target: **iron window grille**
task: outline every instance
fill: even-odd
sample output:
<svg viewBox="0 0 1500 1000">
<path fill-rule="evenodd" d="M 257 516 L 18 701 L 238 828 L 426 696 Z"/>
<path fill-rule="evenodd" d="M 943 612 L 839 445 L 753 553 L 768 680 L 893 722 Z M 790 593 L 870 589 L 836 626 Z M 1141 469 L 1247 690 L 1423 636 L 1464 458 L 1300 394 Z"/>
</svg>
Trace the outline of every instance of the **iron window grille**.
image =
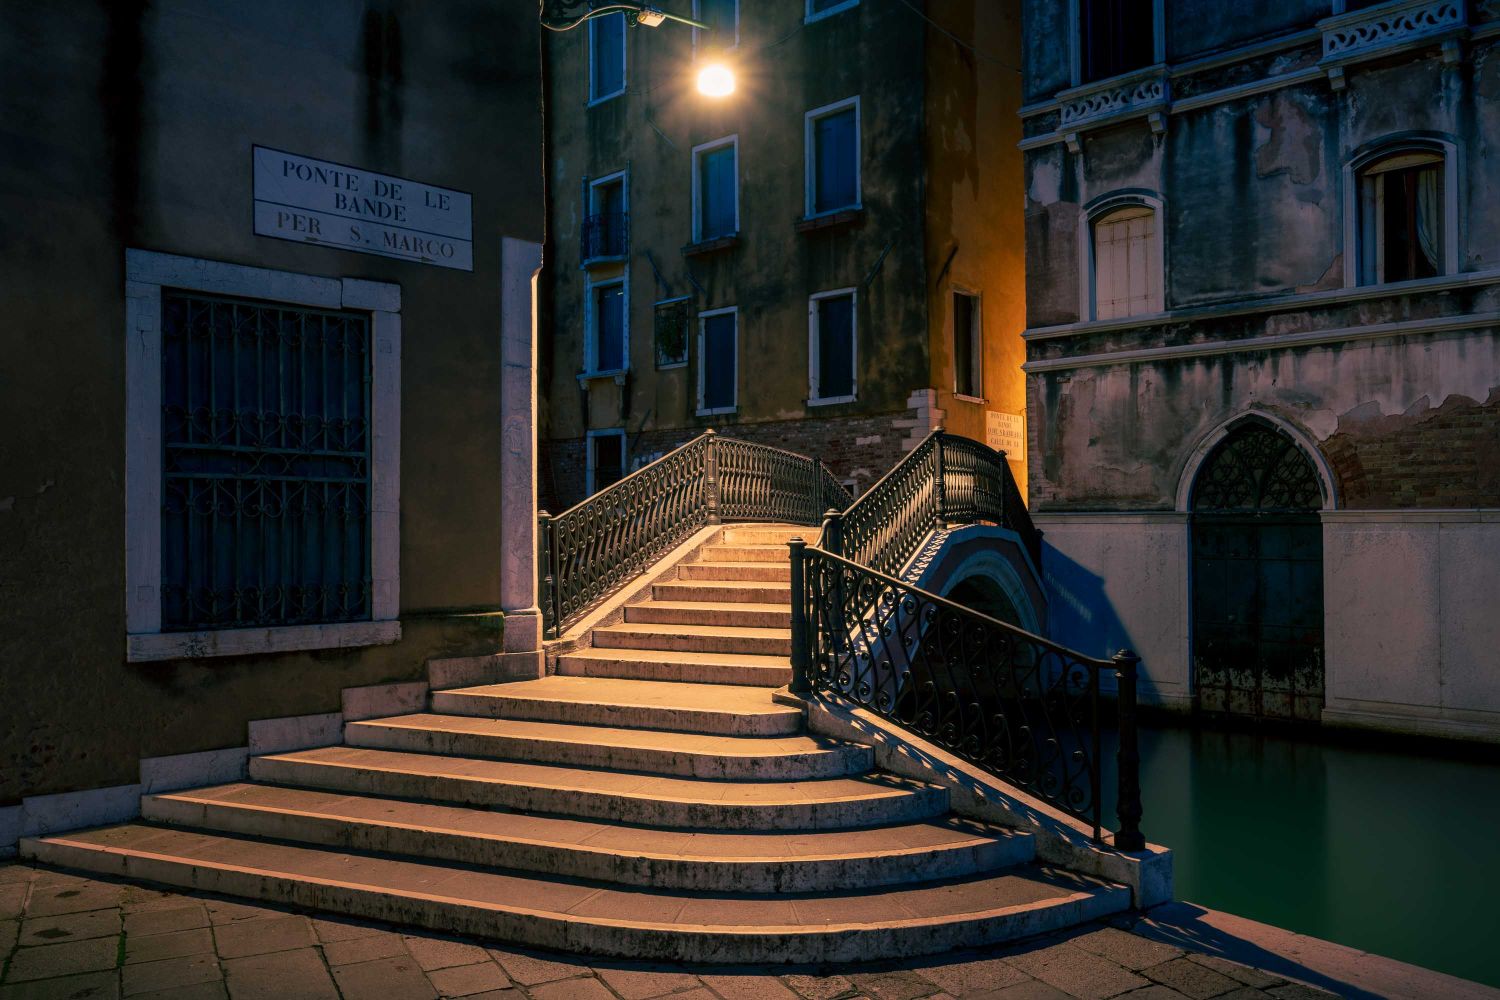
<svg viewBox="0 0 1500 1000">
<path fill-rule="evenodd" d="M 370 496 L 371 342 L 369 316 L 169 290 L 162 298 L 162 411 L 163 475 L 161 608 L 163 631 L 283 626 L 370 620 L 372 584 Z"/>
<path fill-rule="evenodd" d="M 626 256 L 629 236 L 629 214 L 625 212 L 602 212 L 589 215 L 584 219 L 582 233 L 582 259 L 586 262 L 606 258 L 616 258 Z"/>
<path fill-rule="evenodd" d="M 688 297 L 655 303 L 654 334 L 656 366 L 660 368 L 676 367 L 687 364 L 689 331 L 691 319 L 691 306 Z"/>
</svg>

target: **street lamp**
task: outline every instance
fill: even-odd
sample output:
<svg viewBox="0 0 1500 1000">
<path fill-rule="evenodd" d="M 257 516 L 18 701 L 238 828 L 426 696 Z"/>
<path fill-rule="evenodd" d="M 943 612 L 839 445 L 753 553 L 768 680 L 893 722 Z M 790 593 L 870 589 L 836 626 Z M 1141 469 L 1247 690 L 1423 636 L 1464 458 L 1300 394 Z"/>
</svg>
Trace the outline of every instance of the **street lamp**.
<svg viewBox="0 0 1500 1000">
<path fill-rule="evenodd" d="M 542 26 L 555 31 L 569 30 L 592 18 L 619 12 L 624 14 L 628 25 L 635 26 L 656 27 L 669 20 L 702 29 L 711 29 L 710 25 L 690 18 L 666 12 L 650 4 L 633 0 L 539 0 L 539 18 Z"/>
</svg>

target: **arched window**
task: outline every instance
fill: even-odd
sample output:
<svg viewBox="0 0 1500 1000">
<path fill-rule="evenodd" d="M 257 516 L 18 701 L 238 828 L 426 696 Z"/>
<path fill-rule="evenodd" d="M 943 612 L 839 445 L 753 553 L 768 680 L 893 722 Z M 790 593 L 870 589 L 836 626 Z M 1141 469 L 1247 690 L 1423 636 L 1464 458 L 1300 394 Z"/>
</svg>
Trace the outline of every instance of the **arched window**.
<svg viewBox="0 0 1500 1000">
<path fill-rule="evenodd" d="M 1356 283 L 1368 285 L 1435 277 L 1456 272 L 1456 210 L 1452 153 L 1447 143 L 1421 141 L 1379 150 L 1354 166 L 1354 187 L 1358 199 L 1355 207 Z"/>
<path fill-rule="evenodd" d="M 1100 321 L 1161 312 L 1164 307 L 1160 226 L 1156 206 L 1142 201 L 1133 200 L 1091 215 L 1090 230 L 1092 257 L 1092 317 Z"/>
</svg>

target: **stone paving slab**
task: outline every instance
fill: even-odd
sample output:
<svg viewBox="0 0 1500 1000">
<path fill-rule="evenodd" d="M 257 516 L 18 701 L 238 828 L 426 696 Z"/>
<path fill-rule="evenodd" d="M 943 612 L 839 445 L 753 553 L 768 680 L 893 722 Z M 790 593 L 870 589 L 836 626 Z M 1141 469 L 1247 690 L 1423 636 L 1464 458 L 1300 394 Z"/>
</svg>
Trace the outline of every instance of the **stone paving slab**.
<svg viewBox="0 0 1500 1000">
<path fill-rule="evenodd" d="M 1020 943 L 908 960 L 819 967 L 707 967 L 617 961 L 543 952 L 336 916 L 307 914 L 204 894 L 163 890 L 119 880 L 93 879 L 22 863 L 0 863 L 0 888 L 9 889 L 10 917 L 0 917 L 0 1000 L 167 998 L 174 1000 L 327 1000 L 468 998 L 472 1000 L 1078 1000 L 1322 1000 L 1332 996 L 1500 1000 L 1495 990 L 1180 903 Z"/>
</svg>

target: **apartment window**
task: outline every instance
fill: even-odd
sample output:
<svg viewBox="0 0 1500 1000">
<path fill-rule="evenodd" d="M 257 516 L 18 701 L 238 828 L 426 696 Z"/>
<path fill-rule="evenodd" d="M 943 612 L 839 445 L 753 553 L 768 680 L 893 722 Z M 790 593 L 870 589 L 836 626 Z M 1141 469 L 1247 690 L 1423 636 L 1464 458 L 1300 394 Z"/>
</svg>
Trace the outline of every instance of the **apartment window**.
<svg viewBox="0 0 1500 1000">
<path fill-rule="evenodd" d="M 694 28 L 693 33 L 695 50 L 723 51 L 737 46 L 739 39 L 739 0 L 694 0 L 693 10 L 695 19 L 712 27 L 708 32 Z"/>
<path fill-rule="evenodd" d="M 1377 160 L 1359 172 L 1359 283 L 1372 284 L 1430 278 L 1447 272 L 1447 229 L 1445 159 L 1440 152 L 1423 149 L 1402 151 Z"/>
<path fill-rule="evenodd" d="M 855 97 L 808 112 L 806 116 L 806 212 L 810 216 L 859 206 L 861 197 L 859 98 Z"/>
<path fill-rule="evenodd" d="M 982 322 L 979 296 L 962 291 L 954 291 L 952 297 L 953 353 L 955 372 L 955 394 L 979 400 L 983 395 L 982 361 L 983 357 Z"/>
<path fill-rule="evenodd" d="M 608 487 L 623 478 L 626 466 L 625 455 L 626 440 L 623 428 L 588 432 L 587 439 L 586 474 L 586 490 L 590 495 Z"/>
<path fill-rule="evenodd" d="M 815 21 L 854 7 L 858 5 L 859 0 L 806 0 L 805 11 L 805 22 Z"/>
<path fill-rule="evenodd" d="M 699 242 L 734 235 L 738 230 L 737 147 L 737 136 L 731 136 L 695 147 L 692 152 L 694 165 L 693 188 L 694 212 L 694 241 Z"/>
<path fill-rule="evenodd" d="M 590 373 L 605 373 L 625 370 L 627 365 L 628 323 L 628 296 L 624 279 L 592 284 L 589 288 L 586 320 L 587 336 L 586 370 Z"/>
<path fill-rule="evenodd" d="M 627 252 L 629 227 L 626 176 L 623 171 L 590 182 L 588 212 L 584 221 L 582 259 L 586 261 L 624 257 Z"/>
<path fill-rule="evenodd" d="M 1156 210 L 1150 205 L 1133 203 L 1101 213 L 1092 221 L 1093 289 L 1094 318 L 1104 320 L 1156 313 L 1163 310 L 1162 262 Z"/>
<path fill-rule="evenodd" d="M 654 312 L 654 334 L 656 365 L 657 369 L 676 368 L 687 364 L 689 327 L 691 312 L 691 299 L 685 296 L 656 302 Z"/>
<path fill-rule="evenodd" d="M 856 294 L 853 288 L 820 293 L 811 297 L 809 307 L 810 404 L 818 404 L 852 401 L 856 396 Z"/>
<path fill-rule="evenodd" d="M 623 12 L 616 12 L 588 20 L 589 34 L 590 103 L 599 102 L 624 93 L 626 77 L 626 26 Z"/>
<path fill-rule="evenodd" d="M 733 412 L 737 405 L 737 307 L 702 312 L 699 317 L 699 399 L 698 414 L 703 415 Z"/>
<path fill-rule="evenodd" d="M 1115 76 L 1151 65 L 1155 62 L 1155 0 L 1076 0 L 1078 16 L 1078 65 L 1081 84 Z"/>
</svg>

